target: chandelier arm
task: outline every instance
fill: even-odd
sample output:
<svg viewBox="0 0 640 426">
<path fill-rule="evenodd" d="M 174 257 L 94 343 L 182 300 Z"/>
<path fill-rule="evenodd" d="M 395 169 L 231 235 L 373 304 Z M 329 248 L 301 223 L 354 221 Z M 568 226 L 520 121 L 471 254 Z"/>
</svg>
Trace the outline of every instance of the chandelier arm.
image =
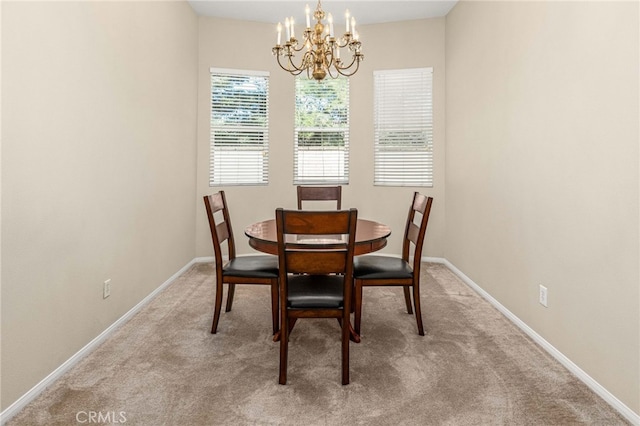
<svg viewBox="0 0 640 426">
<path fill-rule="evenodd" d="M 299 45 L 301 47 L 297 48 L 296 46 L 298 46 L 297 39 L 296 42 L 291 45 L 291 49 L 295 52 L 299 52 L 306 48 L 306 42 Z"/>
<path fill-rule="evenodd" d="M 349 46 L 352 41 L 351 33 L 346 33 L 340 38 L 336 38 L 335 41 L 337 47 L 342 48 Z"/>
<path fill-rule="evenodd" d="M 293 61 L 293 56 L 291 53 L 290 55 L 286 55 L 288 56 L 287 61 L 288 59 L 288 63 L 287 67 L 291 72 L 296 71 L 299 73 L 300 72 L 304 69 L 301 63 L 301 66 L 297 66 Z"/>
<path fill-rule="evenodd" d="M 316 52 L 312 50 L 308 50 L 310 51 L 305 52 L 302 59 L 300 67 L 301 69 L 305 69 L 309 72 L 315 62 L 316 56 Z"/>
<path fill-rule="evenodd" d="M 287 55 L 289 57 L 288 61 L 292 68 L 283 66 L 280 59 L 280 55 L 277 55 L 277 62 L 280 67 L 284 70 L 294 75 L 299 75 L 303 70 L 303 69 L 296 67 L 293 63 L 291 59 L 291 56 Z"/>
<path fill-rule="evenodd" d="M 308 64 L 313 63 L 314 51 L 308 51 L 303 54 L 300 63 L 300 65 L 296 65 L 293 61 L 293 53 L 290 52 L 285 55 L 288 57 L 288 64 L 286 68 L 281 66 L 284 69 L 288 71 L 294 75 L 298 75 L 302 72 L 309 67 Z"/>
<path fill-rule="evenodd" d="M 357 55 L 354 54 L 351 62 L 349 65 L 345 65 L 341 66 L 339 64 L 335 64 L 335 68 L 339 70 L 346 70 L 350 69 L 357 61 L 358 65 L 359 65 L 360 60 L 359 60 Z"/>
<path fill-rule="evenodd" d="M 333 66 L 334 67 L 329 66 L 328 68 L 327 66 L 327 72 L 331 78 L 335 79 L 339 77 L 340 73 L 341 74 L 339 69 L 337 67 Z M 332 72 L 332 68 L 336 70 L 338 72 L 334 75 Z"/>
<path fill-rule="evenodd" d="M 343 72 L 345 70 L 349 69 L 353 65 L 353 61 L 352 63 L 349 67 L 341 68 L 336 68 L 339 74 L 344 76 L 349 77 L 353 75 L 358 71 L 360 63 L 360 61 L 355 61 L 354 59 L 354 62 L 356 62 L 356 66 L 354 70 L 353 71 L 349 73 Z"/>
</svg>

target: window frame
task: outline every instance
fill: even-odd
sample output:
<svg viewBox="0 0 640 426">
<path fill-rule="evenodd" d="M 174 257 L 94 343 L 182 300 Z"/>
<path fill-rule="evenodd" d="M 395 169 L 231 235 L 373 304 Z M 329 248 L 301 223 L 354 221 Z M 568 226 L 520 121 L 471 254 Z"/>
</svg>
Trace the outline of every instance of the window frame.
<svg viewBox="0 0 640 426">
<path fill-rule="evenodd" d="M 374 71 L 374 186 L 415 187 L 433 187 L 433 67 Z"/>
<path fill-rule="evenodd" d="M 264 186 L 269 184 L 269 85 L 270 73 L 265 71 L 226 69 L 211 67 L 210 72 L 210 110 L 209 165 L 209 187 L 226 186 Z M 264 93 L 258 94 L 257 100 L 240 93 L 236 99 L 231 98 L 239 113 L 244 113 L 246 122 L 241 118 L 235 120 L 227 119 L 228 123 L 224 123 L 224 117 L 216 115 L 216 110 L 221 111 L 228 107 L 215 97 L 214 89 L 215 79 L 226 78 L 241 80 L 247 79 L 256 83 L 264 85 Z M 248 142 L 239 142 L 241 138 Z M 254 114 L 246 112 L 251 109 Z M 231 142 L 234 138 L 238 143 Z M 244 105 L 246 110 L 242 110 Z"/>
</svg>

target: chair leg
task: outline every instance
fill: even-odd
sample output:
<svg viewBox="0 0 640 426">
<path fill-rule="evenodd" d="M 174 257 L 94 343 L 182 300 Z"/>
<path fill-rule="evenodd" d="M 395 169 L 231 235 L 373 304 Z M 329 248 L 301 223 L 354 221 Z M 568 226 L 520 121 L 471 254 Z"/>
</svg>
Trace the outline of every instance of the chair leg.
<svg viewBox="0 0 640 426">
<path fill-rule="evenodd" d="M 278 282 L 276 281 L 271 284 L 272 318 L 272 324 L 273 334 L 276 335 L 279 330 L 279 297 Z"/>
<path fill-rule="evenodd" d="M 290 318 L 288 322 L 288 333 L 291 334 L 292 330 L 293 330 L 295 325 L 297 321 L 297 318 Z"/>
<path fill-rule="evenodd" d="M 350 381 L 349 368 L 349 355 L 350 343 L 349 316 L 347 313 L 346 319 L 343 317 L 341 330 L 342 332 L 342 385 L 348 385 Z"/>
<path fill-rule="evenodd" d="M 409 314 L 413 314 L 411 298 L 410 297 L 410 286 L 403 286 L 405 301 L 407 309 L 407 313 Z"/>
<path fill-rule="evenodd" d="M 415 307 L 415 313 L 419 336 L 424 336 L 425 335 L 423 326 L 420 301 L 419 285 L 414 284 L 413 289 L 413 295 Z"/>
<path fill-rule="evenodd" d="M 286 384 L 287 376 L 288 346 L 289 336 L 289 326 L 288 319 L 284 314 L 282 317 L 280 335 L 280 354 L 279 377 L 279 384 L 284 385 Z"/>
<path fill-rule="evenodd" d="M 212 326 L 211 333 L 216 335 L 219 320 L 222 303 L 223 287 L 221 280 L 216 280 L 216 293 L 215 298 L 214 313 Z"/>
<path fill-rule="evenodd" d="M 225 312 L 227 312 L 231 311 L 234 297 L 235 289 L 235 284 L 229 282 L 228 287 L 228 291 L 226 305 Z"/>
<path fill-rule="evenodd" d="M 354 297 L 355 304 L 354 311 L 354 329 L 356 334 L 360 335 L 361 319 L 362 307 L 363 291 L 362 280 L 355 280 Z"/>
</svg>

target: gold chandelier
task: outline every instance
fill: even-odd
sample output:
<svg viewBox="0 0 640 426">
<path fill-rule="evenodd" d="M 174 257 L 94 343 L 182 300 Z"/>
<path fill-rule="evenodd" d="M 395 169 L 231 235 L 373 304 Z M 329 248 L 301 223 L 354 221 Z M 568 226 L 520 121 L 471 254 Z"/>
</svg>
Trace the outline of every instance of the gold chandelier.
<svg viewBox="0 0 640 426">
<path fill-rule="evenodd" d="M 271 49 L 280 67 L 294 75 L 298 75 L 306 70 L 308 77 L 317 80 L 323 80 L 327 75 L 336 79 L 339 75 L 350 76 L 356 73 L 364 56 L 361 52 L 361 43 L 355 28 L 356 22 L 347 9 L 345 14 L 346 22 L 346 31 L 341 38 L 336 39 L 333 29 L 333 16 L 329 13 L 327 17 L 328 26 L 322 22 L 325 17 L 325 13 L 322 9 L 320 0 L 319 0 L 313 16 L 317 22 L 311 28 L 310 15 L 310 9 L 307 4 L 305 9 L 306 17 L 306 28 L 303 32 L 303 39 L 300 45 L 295 36 L 293 17 L 285 19 L 287 38 L 283 46 L 281 42 L 282 34 L 282 24 L 278 22 L 277 31 L 277 45 Z M 340 50 L 346 48 L 352 56 L 348 64 L 340 58 Z M 295 53 L 305 50 L 298 66 L 294 62 Z"/>
</svg>

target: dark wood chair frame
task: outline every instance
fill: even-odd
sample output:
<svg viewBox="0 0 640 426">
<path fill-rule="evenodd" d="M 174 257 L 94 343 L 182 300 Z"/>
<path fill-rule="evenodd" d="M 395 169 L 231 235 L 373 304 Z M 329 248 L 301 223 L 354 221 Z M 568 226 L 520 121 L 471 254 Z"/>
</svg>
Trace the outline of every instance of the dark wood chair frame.
<svg viewBox="0 0 640 426">
<path fill-rule="evenodd" d="M 336 209 L 341 210 L 341 186 L 297 186 L 297 196 L 298 210 L 302 210 L 302 201 L 336 201 Z"/>
<path fill-rule="evenodd" d="M 349 384 L 349 349 L 351 330 L 350 315 L 353 286 L 353 262 L 357 216 L 357 210 L 341 211 L 301 211 L 276 209 L 276 218 L 278 233 L 281 320 L 279 384 L 286 385 L 287 373 L 289 336 L 298 318 L 336 318 L 341 325 L 342 385 Z M 289 297 L 289 282 L 298 283 L 306 277 L 325 277 L 329 280 L 333 280 L 337 277 L 342 277 L 342 305 L 338 307 L 317 307 L 309 306 L 292 308 Z M 332 245 L 331 249 L 293 243 L 285 240 L 287 234 L 310 235 L 327 235 L 348 234 L 348 240 L 344 243 Z M 322 278 L 319 279 L 318 290 L 322 284 Z"/>
<path fill-rule="evenodd" d="M 269 285 L 271 289 L 272 319 L 272 328 L 275 336 L 279 330 L 279 294 L 278 277 L 265 277 L 258 270 L 254 277 L 249 273 L 236 276 L 225 272 L 225 266 L 236 258 L 235 245 L 228 206 L 224 191 L 220 191 L 214 194 L 203 196 L 210 228 L 215 258 L 216 289 L 214 313 L 211 333 L 216 334 L 221 310 L 223 291 L 223 284 L 227 284 L 228 288 L 225 312 L 231 311 L 233 302 L 236 284 L 248 284 Z M 223 260 L 222 246 L 226 240 L 229 261 L 225 263 Z M 221 223 L 216 223 L 214 214 L 222 210 L 222 219 Z M 276 257 L 271 255 L 260 255 L 253 258 L 262 257 Z"/>
<path fill-rule="evenodd" d="M 424 336 L 424 330 L 421 311 L 420 298 L 420 274 L 423 245 L 428 223 L 433 198 L 415 192 L 411 206 L 409 210 L 402 246 L 402 258 L 412 269 L 411 276 L 400 278 L 388 277 L 376 279 L 363 279 L 358 277 L 357 258 L 354 273 L 354 330 L 360 336 L 363 292 L 363 286 L 403 286 L 406 306 L 408 314 L 413 314 L 410 290 L 413 289 L 413 303 L 419 335 Z M 419 226 L 413 222 L 417 212 L 422 215 Z M 410 259 L 411 245 L 414 244 L 413 260 Z"/>
</svg>

